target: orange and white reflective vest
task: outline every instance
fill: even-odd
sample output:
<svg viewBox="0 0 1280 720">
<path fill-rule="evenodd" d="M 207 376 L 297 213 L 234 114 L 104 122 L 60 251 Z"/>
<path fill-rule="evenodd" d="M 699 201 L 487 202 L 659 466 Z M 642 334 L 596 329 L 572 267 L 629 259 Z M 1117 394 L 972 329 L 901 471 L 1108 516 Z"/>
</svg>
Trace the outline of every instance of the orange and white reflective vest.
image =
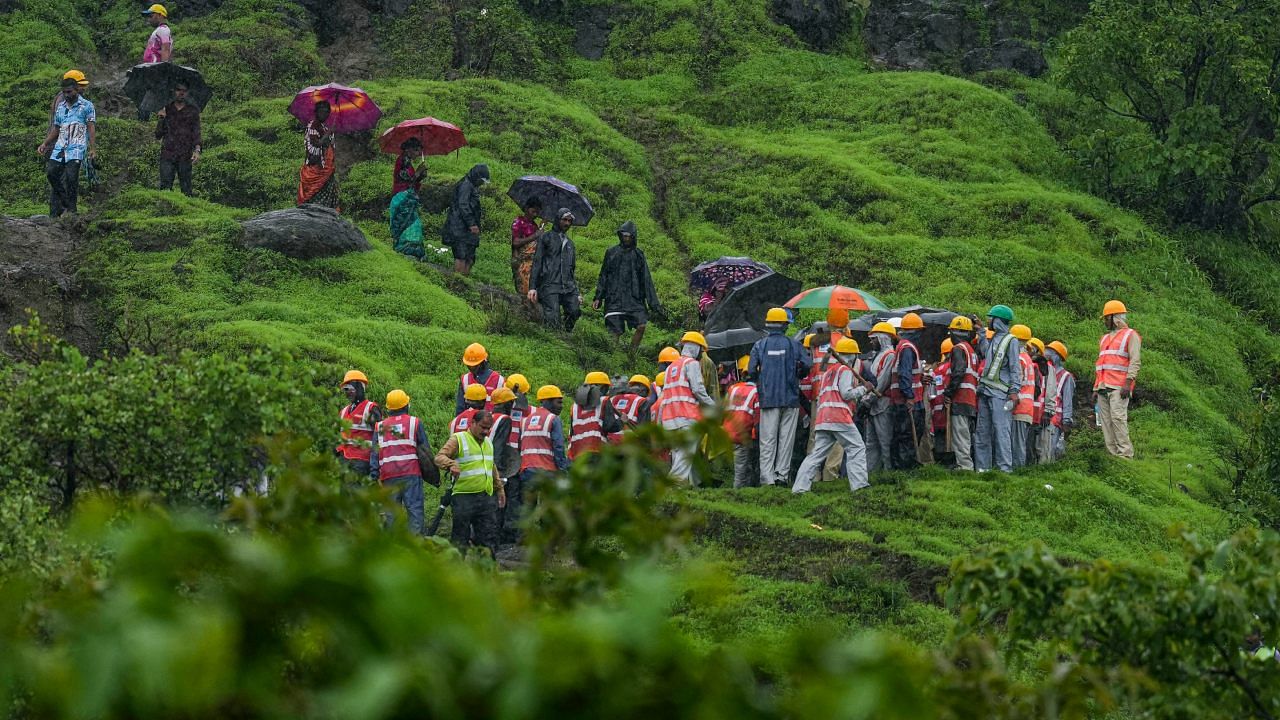
<svg viewBox="0 0 1280 720">
<path fill-rule="evenodd" d="M 383 482 L 402 477 L 421 476 L 421 470 L 416 451 L 416 439 L 421 420 L 405 413 L 391 416 L 378 423 L 376 429 L 378 439 L 379 481 Z"/>
<path fill-rule="evenodd" d="M 354 405 L 349 404 L 340 411 L 340 419 L 345 423 L 349 423 L 351 427 L 342 429 L 339 449 L 343 457 L 348 461 L 369 462 L 374 436 L 374 428 L 370 423 L 370 416 L 377 405 L 366 399 Z"/>
<path fill-rule="evenodd" d="M 449 428 L 450 435 L 462 432 L 467 431 L 470 426 L 471 420 L 478 410 L 472 408 L 466 408 L 451 421 Z"/>
<path fill-rule="evenodd" d="M 908 348 L 914 353 L 915 361 L 911 376 L 911 386 L 913 393 L 913 403 L 922 404 L 925 400 L 923 380 L 923 363 L 918 349 L 910 340 L 900 339 L 896 349 L 895 358 L 895 364 L 898 356 L 903 352 L 904 348 Z M 904 396 L 900 389 L 899 383 L 895 381 L 891 384 L 888 395 L 894 404 L 903 404 L 905 400 Z"/>
<path fill-rule="evenodd" d="M 752 382 L 739 382 L 730 386 L 726 398 L 726 411 L 723 427 L 733 443 L 740 445 L 757 436 L 757 429 L 760 412 L 758 387 Z"/>
<path fill-rule="evenodd" d="M 1034 389 L 1038 370 L 1027 352 L 1023 351 L 1019 356 L 1019 364 L 1021 369 L 1022 381 L 1017 394 L 1017 401 L 1013 410 L 1013 416 L 1024 416 L 1029 418 L 1033 415 L 1034 405 Z"/>
<path fill-rule="evenodd" d="M 814 361 L 807 375 L 799 381 L 799 391 L 805 402 L 806 413 L 808 408 L 808 404 L 812 403 L 816 396 L 816 387 L 823 373 L 821 366 L 820 356 L 816 356 Z"/>
<path fill-rule="evenodd" d="M 1051 419 L 1051 424 L 1056 427 L 1062 427 L 1063 412 L 1064 404 L 1063 395 L 1067 379 L 1070 378 L 1074 381 L 1074 375 L 1064 368 L 1058 370 L 1056 387 L 1054 395 L 1055 399 L 1055 412 Z"/>
<path fill-rule="evenodd" d="M 555 461 L 554 446 L 551 433 L 554 415 L 543 407 L 531 407 L 522 424 L 521 433 L 521 471 L 533 469 L 554 471 L 558 469 Z"/>
<path fill-rule="evenodd" d="M 980 370 L 976 361 L 976 354 L 972 346 L 965 341 L 956 345 L 966 357 L 965 370 L 958 389 L 951 398 L 953 403 L 977 409 L 977 390 L 980 377 Z M 948 361 L 948 370 L 952 364 Z"/>
<path fill-rule="evenodd" d="M 622 393 L 609 397 L 608 399 L 625 428 L 633 427 L 639 423 L 639 418 L 645 398 L 635 393 Z M 608 434 L 608 441 L 612 443 L 620 442 L 622 438 L 622 432 Z"/>
<path fill-rule="evenodd" d="M 659 421 L 664 424 L 671 421 L 686 420 L 697 422 L 701 417 L 699 403 L 693 392 L 686 372 L 702 373 L 698 360 L 681 356 L 665 370 L 663 391 L 660 403 Z"/>
<path fill-rule="evenodd" d="M 1042 421 L 1045 407 L 1046 393 L 1050 390 L 1045 387 L 1047 379 L 1045 374 L 1040 368 L 1039 363 L 1033 363 L 1035 367 L 1035 376 L 1034 380 L 1035 388 L 1039 393 L 1033 397 L 1033 401 L 1032 424 L 1038 426 Z"/>
<path fill-rule="evenodd" d="M 569 459 L 573 460 L 584 454 L 597 451 L 604 442 L 603 428 L 603 404 L 606 400 L 602 399 L 600 403 L 594 408 L 584 408 L 575 403 L 571 407 L 571 424 L 570 435 L 567 452 Z"/>
<path fill-rule="evenodd" d="M 1101 336 L 1098 357 L 1095 367 L 1095 377 L 1094 390 L 1104 386 L 1123 387 L 1128 383 L 1128 374 L 1131 360 L 1129 350 L 1130 340 L 1138 334 L 1130 327 Z"/>
<path fill-rule="evenodd" d="M 466 388 L 473 384 L 480 384 L 484 386 L 490 400 L 486 401 L 484 409 L 491 412 L 493 408 L 493 404 L 491 400 L 493 393 L 504 384 L 505 378 L 499 373 L 491 369 L 484 383 L 480 383 L 470 371 L 463 373 L 460 379 L 461 388 L 465 392 Z"/>
<path fill-rule="evenodd" d="M 936 431 L 946 431 L 946 409 L 944 392 L 951 380 L 951 361 L 947 360 L 935 366 L 932 373 L 932 391 L 929 402 L 931 411 L 932 428 Z"/>
<path fill-rule="evenodd" d="M 814 429 L 839 431 L 848 429 L 853 424 L 857 404 L 852 401 L 845 401 L 839 390 L 839 384 L 844 376 L 853 374 L 853 370 L 843 364 L 835 363 L 826 370 L 819 379 L 816 386 L 817 396 Z"/>
</svg>

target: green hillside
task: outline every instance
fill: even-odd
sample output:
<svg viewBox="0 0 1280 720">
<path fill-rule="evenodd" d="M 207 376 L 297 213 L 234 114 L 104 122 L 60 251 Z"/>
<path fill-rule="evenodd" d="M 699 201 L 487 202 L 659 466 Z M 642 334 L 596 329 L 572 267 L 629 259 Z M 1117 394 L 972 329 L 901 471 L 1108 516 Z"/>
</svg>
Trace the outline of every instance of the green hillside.
<svg viewBox="0 0 1280 720">
<path fill-rule="evenodd" d="M 685 328 L 653 326 L 639 357 L 630 360 L 589 311 L 569 337 L 550 333 L 525 316 L 510 291 L 508 227 L 517 209 L 503 193 L 514 177 L 550 173 L 583 187 L 598 213 L 589 226 L 576 231 L 584 296 L 593 291 L 599 264 L 621 222 L 634 220 L 664 303 L 687 324 L 697 316 L 684 282 L 693 264 L 721 255 L 751 255 L 812 286 L 837 282 L 866 289 L 892 306 L 920 303 L 974 313 L 1004 302 L 1044 340 L 1061 339 L 1072 349 L 1068 369 L 1090 379 L 1104 301 L 1119 296 L 1145 339 L 1142 376 L 1131 417 L 1138 459 L 1128 464 L 1106 456 L 1084 395 L 1076 397 L 1077 427 L 1066 462 L 1000 477 L 952 474 L 938 469 L 874 476 L 871 489 L 850 497 L 839 482 L 798 499 L 767 489 L 689 491 L 677 500 L 706 516 L 695 556 L 725 569 L 733 587 L 718 604 L 678 603 L 676 624 L 700 647 L 768 641 L 818 619 L 846 630 L 882 626 L 926 647 L 941 642 L 954 622 L 935 591 L 953 560 L 990 544 L 1020 547 L 1037 540 L 1071 563 L 1104 559 L 1173 577 L 1186 567 L 1168 527 L 1181 523 L 1209 540 L 1223 539 L 1248 521 L 1233 510 L 1216 447 L 1236 433 L 1238 414 L 1280 358 L 1272 301 L 1280 296 L 1280 267 L 1265 248 L 1240 252 L 1218 235 L 1169 230 L 1085 192 L 1036 101 L 1050 93 L 1044 81 L 978 82 L 934 73 L 873 71 L 856 50 L 830 55 L 811 52 L 767 16 L 763 0 L 657 2 L 620 23 L 600 61 L 543 53 L 527 67 L 447 80 L 432 66 L 374 58 L 367 76 L 331 76 L 304 10 L 244 12 L 248 4 L 231 1 L 209 16 L 176 20 L 177 60 L 198 65 L 214 85 L 193 199 L 153 190 L 156 142 L 117 93 L 120 79 L 145 32 L 125 2 L 101 10 L 78 0 L 23 0 L 1 20 L 0 147 L 32 158 L 0 168 L 0 201 L 11 215 L 42 213 L 46 187 L 33 153 L 57 79 L 66 67 L 83 66 L 93 79 L 106 184 L 81 201 L 86 253 L 80 272 L 112 323 L 152 321 L 170 348 L 232 354 L 263 347 L 286 353 L 333 384 L 349 366 L 369 373 L 374 398 L 403 386 L 438 438 L 450 418 L 463 347 L 476 339 L 488 346 L 495 368 L 571 389 L 587 369 L 652 373 L 655 352 Z M 292 206 L 301 154 L 300 129 L 285 111 L 294 88 L 332 80 L 364 87 L 386 112 L 378 131 L 404 119 L 432 114 L 466 130 L 468 147 L 430 162 L 432 191 L 442 193 L 475 163 L 488 163 L 495 180 L 484 193 L 483 240 L 471 279 L 392 252 L 385 214 L 393 157 L 377 153 L 373 137 L 355 138 L 341 161 L 343 208 L 375 245 L 373 252 L 307 262 L 237 247 L 238 223 L 262 211 Z M 551 21 L 525 18 L 515 28 L 554 45 L 565 40 Z M 438 213 L 423 217 L 429 244 L 444 218 Z M 377 32 L 403 42 L 405 26 L 387 22 Z M 269 45 L 277 63 L 255 55 Z"/>
</svg>

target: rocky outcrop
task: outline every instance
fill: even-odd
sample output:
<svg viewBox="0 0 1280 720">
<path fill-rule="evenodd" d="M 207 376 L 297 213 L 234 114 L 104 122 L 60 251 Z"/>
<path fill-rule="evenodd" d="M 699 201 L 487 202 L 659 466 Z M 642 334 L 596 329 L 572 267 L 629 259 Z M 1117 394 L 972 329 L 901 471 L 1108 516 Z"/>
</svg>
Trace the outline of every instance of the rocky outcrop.
<svg viewBox="0 0 1280 720">
<path fill-rule="evenodd" d="M 1008 69 L 1032 76 L 1042 75 L 1047 69 L 1047 64 L 1040 50 L 1030 16 L 1010 3 L 992 0 L 871 0 L 863 27 L 864 42 L 873 59 L 889 68 L 972 73 L 988 70 Z"/>
<path fill-rule="evenodd" d="M 372 246 L 360 230 L 330 208 L 307 204 L 299 207 L 263 213 L 243 223 L 244 232 L 242 242 L 245 247 L 270 249 L 290 257 L 306 260 L 371 250 Z"/>
<path fill-rule="evenodd" d="M 772 0 L 772 14 L 776 21 L 791 28 L 798 38 L 816 50 L 829 50 L 835 48 L 853 29 L 853 13 L 851 0 Z"/>
<path fill-rule="evenodd" d="M 27 321 L 28 309 L 38 314 L 50 331 L 89 354 L 96 354 L 99 345 L 92 306 L 76 282 L 75 263 L 78 237 L 71 227 L 70 220 L 60 221 L 42 217 L 28 219 L 0 216 L 0 347 L 4 347 L 7 339 L 3 331 Z"/>
<path fill-rule="evenodd" d="M 602 58 L 607 48 L 613 25 L 612 15 L 616 10 L 610 6 L 592 5 L 579 8 L 574 13 L 572 23 L 575 30 L 574 48 L 579 55 L 589 60 L 598 60 Z"/>
</svg>

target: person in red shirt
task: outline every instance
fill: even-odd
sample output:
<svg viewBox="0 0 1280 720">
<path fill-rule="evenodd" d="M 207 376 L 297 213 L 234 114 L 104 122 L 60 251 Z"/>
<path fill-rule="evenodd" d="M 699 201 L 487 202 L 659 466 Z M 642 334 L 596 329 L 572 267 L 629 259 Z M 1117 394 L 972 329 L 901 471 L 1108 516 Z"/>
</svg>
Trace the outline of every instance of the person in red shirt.
<svg viewBox="0 0 1280 720">
<path fill-rule="evenodd" d="M 401 144 L 401 151 L 396 160 L 393 173 L 393 183 L 392 192 L 393 196 L 405 190 L 412 188 L 416 194 L 420 189 L 422 180 L 428 175 L 428 168 L 422 160 L 422 143 L 417 137 L 410 137 Z"/>
<path fill-rule="evenodd" d="M 530 282 L 533 260 L 539 238 L 545 230 L 536 223 L 542 210 L 541 201 L 535 197 L 526 201 L 523 214 L 516 217 L 512 225 L 511 243 L 512 249 L 511 263 L 514 285 L 518 294 L 522 297 L 527 297 L 530 289 Z"/>
</svg>

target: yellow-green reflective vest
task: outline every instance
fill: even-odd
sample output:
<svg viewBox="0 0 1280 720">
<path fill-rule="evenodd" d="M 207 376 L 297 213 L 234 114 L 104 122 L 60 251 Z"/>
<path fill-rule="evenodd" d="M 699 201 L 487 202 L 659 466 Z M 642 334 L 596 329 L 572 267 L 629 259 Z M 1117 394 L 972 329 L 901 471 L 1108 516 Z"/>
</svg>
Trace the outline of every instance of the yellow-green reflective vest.
<svg viewBox="0 0 1280 720">
<path fill-rule="evenodd" d="M 459 449 L 458 463 L 460 467 L 460 473 L 454 487 L 454 494 L 484 493 L 492 495 L 494 491 L 493 478 L 495 470 L 493 444 L 487 436 L 483 441 L 477 441 L 469 431 L 455 433 Z"/>
</svg>

